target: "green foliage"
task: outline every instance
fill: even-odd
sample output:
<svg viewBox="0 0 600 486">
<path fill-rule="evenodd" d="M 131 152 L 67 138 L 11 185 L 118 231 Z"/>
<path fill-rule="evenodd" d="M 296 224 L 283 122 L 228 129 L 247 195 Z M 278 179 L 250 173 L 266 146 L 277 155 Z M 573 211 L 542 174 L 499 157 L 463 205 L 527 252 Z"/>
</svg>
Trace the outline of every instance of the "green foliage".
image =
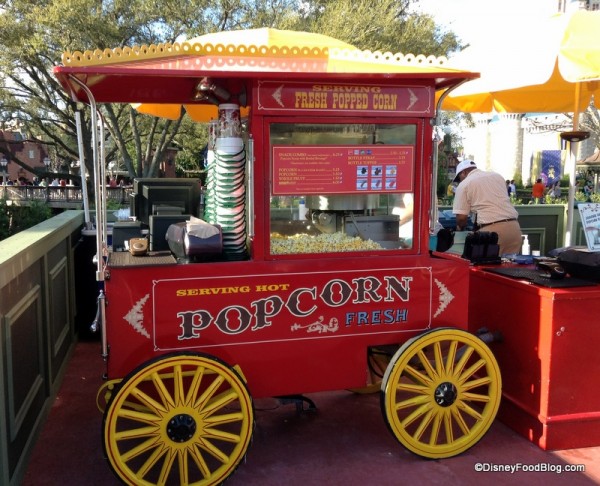
<svg viewBox="0 0 600 486">
<path fill-rule="evenodd" d="M 204 158 L 205 154 L 204 150 L 208 141 L 208 126 L 204 124 L 195 123 L 185 118 L 175 140 L 175 145 L 178 149 L 176 160 L 177 177 L 203 177 L 204 171 Z"/>
<path fill-rule="evenodd" d="M 106 209 L 109 211 L 113 211 L 128 207 L 130 206 L 127 204 L 122 204 L 118 201 L 112 200 L 107 200 L 106 203 Z"/>
<path fill-rule="evenodd" d="M 566 204 L 568 203 L 568 199 L 566 196 L 562 196 L 558 198 L 553 197 L 551 194 L 547 194 L 544 196 L 544 200 L 546 204 Z"/>
<path fill-rule="evenodd" d="M 444 170 L 438 169 L 437 175 L 436 192 L 438 198 L 443 198 L 447 197 L 447 190 L 449 182 L 447 175 Z"/>
<path fill-rule="evenodd" d="M 522 188 L 524 187 L 523 182 L 522 175 L 519 170 L 514 174 L 513 178 L 515 185 L 516 188 Z"/>
<path fill-rule="evenodd" d="M 310 0 L 302 3 L 300 14 L 287 16 L 278 27 L 288 29 L 322 33 L 346 42 L 360 49 L 366 50 L 408 54 L 445 55 L 462 47 L 456 35 L 437 26 L 431 16 L 412 13 L 410 6 L 416 2 L 409 0 L 379 0 L 375 6 L 371 0 Z"/>
<path fill-rule="evenodd" d="M 178 36 L 191 33 L 195 35 L 225 27 L 223 20 L 236 17 L 230 13 L 241 2 L 227 2 L 222 10 L 218 1 L 192 0 L 188 2 L 143 2 L 139 0 L 124 2 L 97 2 L 90 0 L 50 0 L 35 4 L 27 0 L 17 0 L 4 4 L 0 14 L 0 84 L 6 89 L 0 90 L 0 120 L 17 120 L 29 139 L 47 146 L 52 160 L 67 162 L 66 166 L 79 158 L 76 137 L 74 112 L 79 108 L 59 85 L 52 71 L 53 66 L 61 64 L 61 53 L 175 41 Z M 101 105 L 110 137 L 107 142 L 106 159 L 121 161 L 132 176 L 156 176 L 159 164 L 178 131 L 180 121 L 164 120 L 137 114 L 128 104 L 122 105 Z M 92 147 L 89 109 L 83 109 L 82 116 L 83 146 L 88 173 L 92 173 Z M 12 161 L 29 171 L 36 172 L 29 166 L 29 162 L 11 157 Z M 206 15 L 209 10 L 216 15 Z"/>
<path fill-rule="evenodd" d="M 52 216 L 52 212 L 48 206 L 42 202 L 33 200 L 30 206 L 23 206 L 7 205 L 6 200 L 0 200 L 0 241 L 15 234 L 38 224 L 48 219 Z"/>
</svg>

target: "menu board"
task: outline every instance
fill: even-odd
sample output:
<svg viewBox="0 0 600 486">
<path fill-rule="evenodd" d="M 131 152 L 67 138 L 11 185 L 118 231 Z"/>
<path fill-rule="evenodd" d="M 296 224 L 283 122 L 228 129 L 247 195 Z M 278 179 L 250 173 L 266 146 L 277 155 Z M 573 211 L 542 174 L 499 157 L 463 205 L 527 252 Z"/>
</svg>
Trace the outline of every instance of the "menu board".
<svg viewBox="0 0 600 486">
<path fill-rule="evenodd" d="M 299 195 L 401 192 L 413 192 L 414 166 L 414 147 L 403 145 L 378 145 L 324 146 L 308 145 L 306 146 L 273 146 L 273 195 Z"/>
</svg>

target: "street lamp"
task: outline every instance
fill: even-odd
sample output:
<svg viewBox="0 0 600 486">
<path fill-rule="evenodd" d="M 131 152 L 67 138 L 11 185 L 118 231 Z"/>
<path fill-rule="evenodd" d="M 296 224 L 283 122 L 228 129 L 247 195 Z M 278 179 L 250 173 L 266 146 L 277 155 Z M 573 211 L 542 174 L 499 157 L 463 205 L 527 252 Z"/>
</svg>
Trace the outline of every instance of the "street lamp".
<svg viewBox="0 0 600 486">
<path fill-rule="evenodd" d="M 6 181 L 7 171 L 6 171 L 8 163 L 7 159 L 5 157 L 1 157 L 0 160 L 0 164 L 2 168 L 3 181 L 2 179 L 3 184 L 6 184 Z"/>
</svg>

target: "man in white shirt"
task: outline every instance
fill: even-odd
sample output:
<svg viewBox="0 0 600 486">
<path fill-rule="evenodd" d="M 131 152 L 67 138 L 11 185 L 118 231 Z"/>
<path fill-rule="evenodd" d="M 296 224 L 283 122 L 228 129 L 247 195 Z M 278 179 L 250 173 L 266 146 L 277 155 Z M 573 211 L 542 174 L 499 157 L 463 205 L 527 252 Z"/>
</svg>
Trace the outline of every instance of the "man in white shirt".
<svg viewBox="0 0 600 486">
<path fill-rule="evenodd" d="M 486 172 L 478 169 L 474 161 L 470 160 L 463 160 L 458 164 L 454 181 L 460 182 L 456 190 L 453 206 L 453 212 L 456 216 L 457 224 L 457 230 L 462 231 L 466 227 L 469 215 L 472 212 L 476 214 L 476 221 L 482 231 L 497 232 L 500 254 L 520 253 L 522 240 L 521 230 L 517 219 L 518 213 L 510 201 L 506 187 L 506 181 L 501 175 L 494 172 Z"/>
</svg>

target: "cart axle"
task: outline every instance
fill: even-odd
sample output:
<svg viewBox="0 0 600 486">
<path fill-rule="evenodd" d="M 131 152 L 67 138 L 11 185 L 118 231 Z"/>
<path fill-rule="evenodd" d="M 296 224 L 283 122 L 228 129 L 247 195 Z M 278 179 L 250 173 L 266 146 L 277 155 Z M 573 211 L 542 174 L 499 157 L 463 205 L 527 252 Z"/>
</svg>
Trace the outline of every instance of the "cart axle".
<svg viewBox="0 0 600 486">
<path fill-rule="evenodd" d="M 193 417 L 187 414 L 178 414 L 169 421 L 167 428 L 167 434 L 172 441 L 180 443 L 188 441 L 194 436 L 196 429 L 196 423 Z"/>
<path fill-rule="evenodd" d="M 437 387 L 434 394 L 436 403 L 443 407 L 447 407 L 453 404 L 457 397 L 457 389 L 452 383 L 448 382 L 444 382 Z"/>
</svg>

